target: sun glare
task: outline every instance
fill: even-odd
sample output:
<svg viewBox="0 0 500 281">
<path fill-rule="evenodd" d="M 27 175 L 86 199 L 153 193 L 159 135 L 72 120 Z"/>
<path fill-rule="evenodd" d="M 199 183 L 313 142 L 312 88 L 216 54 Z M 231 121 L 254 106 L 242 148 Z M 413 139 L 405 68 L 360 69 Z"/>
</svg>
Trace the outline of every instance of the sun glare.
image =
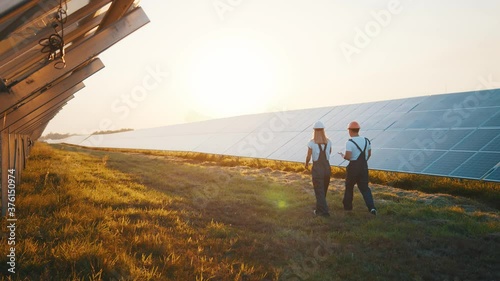
<svg viewBox="0 0 500 281">
<path fill-rule="evenodd" d="M 191 63 L 188 69 L 189 81 L 189 91 L 191 95 L 193 104 L 202 114 L 212 117 L 222 117 L 261 112 L 267 109 L 274 93 L 275 67 L 271 53 L 257 43 L 257 41 L 236 36 L 229 36 L 224 38 L 217 38 L 205 41 L 205 43 L 195 49 L 191 55 Z"/>
</svg>

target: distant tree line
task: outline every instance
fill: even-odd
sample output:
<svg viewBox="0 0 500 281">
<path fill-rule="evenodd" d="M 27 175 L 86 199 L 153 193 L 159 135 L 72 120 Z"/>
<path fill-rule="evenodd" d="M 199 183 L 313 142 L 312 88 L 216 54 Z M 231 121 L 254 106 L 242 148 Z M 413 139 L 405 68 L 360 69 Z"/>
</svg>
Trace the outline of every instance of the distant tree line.
<svg viewBox="0 0 500 281">
<path fill-rule="evenodd" d="M 135 129 L 127 128 L 122 128 L 124 129 L 114 130 L 98 131 L 97 131 L 91 134 L 94 135 L 110 134 L 124 132 L 128 131 L 132 131 Z"/>
<path fill-rule="evenodd" d="M 40 141 L 44 141 L 49 139 L 54 140 L 64 139 L 73 136 L 77 134 L 71 134 L 67 133 L 63 134 L 59 133 L 52 133 L 52 132 L 39 138 Z M 97 131 L 92 133 L 92 135 L 107 134 L 119 133 L 121 132 L 132 131 L 135 129 L 127 128 L 122 128 L 124 129 L 115 130 Z"/>
<path fill-rule="evenodd" d="M 67 134 L 55 133 L 50 133 L 48 134 L 43 136 L 38 139 L 41 141 L 43 141 L 51 139 L 54 140 L 62 139 L 67 138 L 76 134 L 72 134 L 66 133 Z"/>
</svg>

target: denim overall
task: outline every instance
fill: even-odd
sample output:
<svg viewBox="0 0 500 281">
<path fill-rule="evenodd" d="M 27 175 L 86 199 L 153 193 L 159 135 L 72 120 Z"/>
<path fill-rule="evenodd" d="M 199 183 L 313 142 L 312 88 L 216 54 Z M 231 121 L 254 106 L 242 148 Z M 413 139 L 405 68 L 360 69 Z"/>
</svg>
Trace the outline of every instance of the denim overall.
<svg viewBox="0 0 500 281">
<path fill-rule="evenodd" d="M 326 195 L 330 181 L 331 173 L 331 169 L 330 164 L 326 156 L 326 152 L 327 144 L 324 144 L 324 149 L 322 149 L 321 145 L 317 144 L 320 150 L 319 156 L 317 160 L 313 161 L 312 172 L 312 178 L 316 200 L 316 215 L 329 216 L 329 212 L 326 200 Z"/>
<path fill-rule="evenodd" d="M 361 152 L 360 156 L 355 160 L 350 161 L 347 167 L 347 171 L 345 185 L 345 191 L 343 200 L 344 210 L 352 210 L 353 194 L 354 185 L 357 184 L 358 188 L 362 195 L 368 210 L 371 210 L 375 208 L 372 194 L 370 189 L 368 186 L 369 177 L 368 179 L 368 166 L 366 158 L 366 150 L 369 140 L 365 138 L 365 146 L 363 150 L 360 148 L 358 144 L 351 139 L 349 141 L 353 142 L 355 145 Z"/>
</svg>

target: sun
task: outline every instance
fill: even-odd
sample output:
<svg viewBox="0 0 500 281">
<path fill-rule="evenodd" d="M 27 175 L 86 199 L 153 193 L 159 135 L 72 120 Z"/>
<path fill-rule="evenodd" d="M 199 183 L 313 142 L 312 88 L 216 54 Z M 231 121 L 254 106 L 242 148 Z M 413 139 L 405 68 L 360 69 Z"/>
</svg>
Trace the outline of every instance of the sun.
<svg viewBox="0 0 500 281">
<path fill-rule="evenodd" d="M 192 106 L 202 114 L 214 118 L 262 112 L 267 109 L 275 91 L 276 72 L 272 54 L 257 41 L 250 38 L 232 35 L 213 38 L 207 40 L 196 48 L 190 55 L 190 65 L 188 69 L 188 90 L 191 97 Z"/>
</svg>

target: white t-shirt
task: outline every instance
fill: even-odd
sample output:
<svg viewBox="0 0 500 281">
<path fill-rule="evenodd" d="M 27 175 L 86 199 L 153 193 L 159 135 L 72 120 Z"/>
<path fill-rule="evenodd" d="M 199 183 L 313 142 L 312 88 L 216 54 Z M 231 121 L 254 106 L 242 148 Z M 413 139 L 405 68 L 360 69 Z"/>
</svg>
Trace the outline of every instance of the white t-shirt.
<svg viewBox="0 0 500 281">
<path fill-rule="evenodd" d="M 350 151 L 352 152 L 351 156 L 351 160 L 357 160 L 361 153 L 361 151 L 357 148 L 355 144 L 350 141 L 346 141 L 346 151 Z M 356 142 L 361 149 L 362 150 L 364 149 L 366 141 L 364 137 L 360 136 L 357 136 L 352 138 L 353 141 Z M 371 148 L 371 146 L 369 142 L 368 142 L 365 153 L 366 159 L 368 159 L 368 152 Z"/>
<path fill-rule="evenodd" d="M 314 141 L 315 140 L 310 140 L 307 145 L 308 147 L 312 149 L 312 159 L 313 161 L 317 161 L 319 158 L 319 156 L 320 150 L 318 146 Z M 328 139 L 326 146 L 325 154 L 328 161 L 330 160 L 331 147 L 332 145 L 331 141 Z M 324 149 L 325 148 L 325 144 L 320 144 L 322 149 Z"/>
</svg>

